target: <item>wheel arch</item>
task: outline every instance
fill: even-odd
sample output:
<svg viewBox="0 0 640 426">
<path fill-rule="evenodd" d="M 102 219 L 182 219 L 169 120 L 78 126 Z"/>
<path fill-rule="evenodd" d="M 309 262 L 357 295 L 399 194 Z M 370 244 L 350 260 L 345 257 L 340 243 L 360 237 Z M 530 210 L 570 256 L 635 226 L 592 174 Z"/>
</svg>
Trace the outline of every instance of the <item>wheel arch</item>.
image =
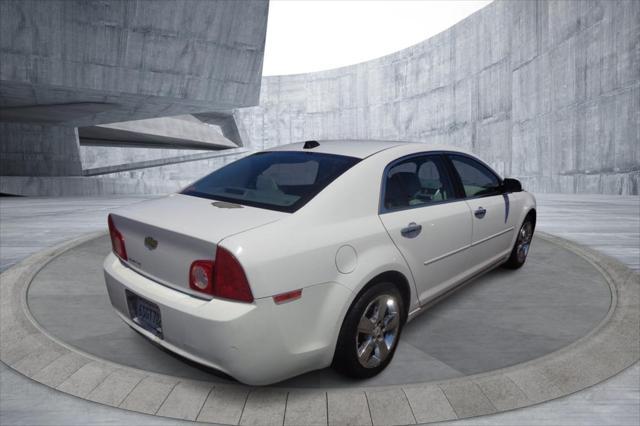
<svg viewBox="0 0 640 426">
<path fill-rule="evenodd" d="M 356 303 L 368 289 L 379 283 L 391 283 L 397 287 L 401 295 L 403 303 L 405 307 L 403 314 L 402 323 L 406 322 L 411 302 L 411 285 L 405 274 L 394 269 L 389 269 L 374 276 L 367 281 L 357 292 L 348 305 L 340 319 L 337 335 L 335 337 L 336 344 L 334 348 L 332 365 L 335 365 L 336 355 L 338 353 L 340 336 L 342 335 L 346 319 Z"/>
<path fill-rule="evenodd" d="M 533 223 L 533 227 L 534 231 L 536 227 L 537 215 L 536 208 L 534 207 L 530 209 L 525 216 L 525 220 L 530 217 L 532 218 Z"/>
<path fill-rule="evenodd" d="M 406 320 L 411 304 L 411 289 L 409 281 L 403 273 L 396 270 L 388 270 L 377 275 L 372 278 L 361 288 L 353 299 L 347 311 L 348 312 L 360 297 L 365 292 L 372 286 L 382 282 L 389 282 L 395 285 L 398 289 L 401 295 L 404 306 L 404 316 L 403 320 Z"/>
</svg>

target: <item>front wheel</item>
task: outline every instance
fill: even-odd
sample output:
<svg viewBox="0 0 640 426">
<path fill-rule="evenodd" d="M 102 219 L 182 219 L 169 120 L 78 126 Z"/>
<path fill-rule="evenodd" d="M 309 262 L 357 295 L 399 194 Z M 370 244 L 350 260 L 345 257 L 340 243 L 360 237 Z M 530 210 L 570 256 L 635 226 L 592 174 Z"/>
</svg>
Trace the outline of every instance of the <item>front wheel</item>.
<svg viewBox="0 0 640 426">
<path fill-rule="evenodd" d="M 391 283 L 378 283 L 366 290 L 353 305 L 347 315 L 341 329 L 334 357 L 333 366 L 339 371 L 349 376 L 359 378 L 366 378 L 374 376 L 381 372 L 389 363 L 394 355 L 406 316 L 404 309 L 404 304 L 400 293 L 395 285 Z"/>
<path fill-rule="evenodd" d="M 506 263 L 502 266 L 509 269 L 517 269 L 523 266 L 526 260 L 530 247 L 533 236 L 534 226 L 532 218 L 528 216 L 523 223 L 520 229 L 510 256 Z"/>
</svg>

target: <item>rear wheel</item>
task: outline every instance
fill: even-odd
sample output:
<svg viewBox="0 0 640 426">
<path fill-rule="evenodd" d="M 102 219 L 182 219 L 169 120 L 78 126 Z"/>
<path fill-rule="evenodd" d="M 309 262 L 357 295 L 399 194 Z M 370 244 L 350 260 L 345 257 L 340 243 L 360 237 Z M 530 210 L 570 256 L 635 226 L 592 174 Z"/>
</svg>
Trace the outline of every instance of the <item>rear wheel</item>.
<svg viewBox="0 0 640 426">
<path fill-rule="evenodd" d="M 374 376 L 383 370 L 389 363 L 394 355 L 406 316 L 404 304 L 400 293 L 394 284 L 382 282 L 374 285 L 365 291 L 353 305 L 349 311 L 342 326 L 334 358 L 333 364 L 336 369 L 344 374 L 358 378 L 366 378 Z"/>
<path fill-rule="evenodd" d="M 520 229 L 510 256 L 506 263 L 502 266 L 509 269 L 517 269 L 523 266 L 526 260 L 530 247 L 533 236 L 534 228 L 533 220 L 531 216 L 527 216 Z"/>
</svg>

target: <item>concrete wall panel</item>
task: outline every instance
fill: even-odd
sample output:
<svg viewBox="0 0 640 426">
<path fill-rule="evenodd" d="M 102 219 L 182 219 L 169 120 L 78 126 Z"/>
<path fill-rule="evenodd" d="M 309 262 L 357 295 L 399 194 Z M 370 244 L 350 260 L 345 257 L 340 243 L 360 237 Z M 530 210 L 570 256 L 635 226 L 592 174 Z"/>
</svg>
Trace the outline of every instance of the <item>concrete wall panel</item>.
<svg viewBox="0 0 640 426">
<path fill-rule="evenodd" d="M 0 71 L 0 79 L 7 81 L 27 82 L 31 84 L 70 86 L 77 90 L 94 90 L 186 98 L 188 92 L 183 89 L 191 79 L 206 80 L 205 87 L 232 78 L 239 85 L 258 86 L 261 71 L 267 3 L 258 1 L 251 2 L 209 1 L 198 0 L 168 1 L 135 0 L 131 1 L 75 1 L 53 0 L 45 1 L 3 1 L 0 5 L 2 32 L 0 47 L 5 65 Z M 254 91 L 235 90 L 243 97 L 235 99 L 238 105 L 249 105 L 257 101 Z M 138 73 L 129 73 L 136 85 L 122 85 L 123 80 L 106 77 L 125 73 L 124 70 L 134 70 Z M 217 101 L 218 92 L 204 90 L 198 100 Z M 5 53 L 17 56 L 8 61 L 4 59 Z M 32 69 L 23 73 L 25 60 Z"/>
<path fill-rule="evenodd" d="M 0 109 L 0 152 L 2 159 L 0 174 L 6 176 L 76 175 L 80 174 L 77 127 L 142 119 L 199 113 L 231 114 L 232 108 L 256 105 L 259 97 L 268 7 L 268 1 L 183 0 L 167 1 L 143 0 L 2 0 L 0 4 Z M 68 159 L 60 158 L 60 151 L 75 149 Z M 93 110 L 82 111 L 89 104 L 93 104 Z M 50 170 L 45 169 L 50 160 Z"/>
<path fill-rule="evenodd" d="M 528 189 L 538 192 L 588 192 L 612 194 L 637 194 L 640 171 L 640 6 L 639 0 L 551 1 L 536 0 L 506 1 L 498 0 L 446 31 L 409 48 L 375 60 L 324 72 L 262 78 L 260 106 L 236 109 L 234 115 L 245 146 L 256 150 L 307 139 L 392 139 L 449 144 L 473 150 L 503 174 L 520 178 Z M 31 92 L 42 102 L 74 101 L 69 87 L 102 88 L 84 92 L 86 101 L 125 102 L 139 118 L 197 112 L 209 99 L 223 105 L 250 98 L 260 84 L 258 80 L 235 81 L 236 69 L 219 65 L 231 59 L 250 75 L 260 74 L 262 54 L 253 54 L 265 11 L 261 2 L 188 2 L 189 7 L 178 7 L 176 2 L 62 2 L 65 8 L 41 7 L 31 15 L 23 12 L 44 2 L 0 2 L 2 17 L 0 77 L 14 81 L 36 81 L 36 87 L 4 85 L 1 100 L 22 99 Z M 232 156 L 117 173 L 82 184 L 82 191 L 170 191 L 236 158 Z M 252 10 L 258 22 L 240 22 L 239 3 Z M 94 116 L 93 121 L 124 121 L 115 110 Z M 53 185 L 40 180 L 29 183 L 32 190 Z M 34 25 L 53 29 L 45 33 L 31 30 Z M 147 183 L 119 184 L 129 179 L 143 180 Z M 233 44 L 224 39 L 233 27 Z M 144 104 L 135 102 L 139 93 L 146 96 Z M 91 34 L 93 41 L 85 40 L 76 33 Z M 77 125 L 92 125 L 91 119 L 81 119 Z M 72 19 L 73 25 L 61 25 L 65 19 Z M 161 101 L 170 95 L 172 104 Z"/>
<path fill-rule="evenodd" d="M 530 190 L 551 192 L 596 192 L 620 194 L 636 193 L 640 161 L 639 99 L 640 81 L 640 2 L 629 0 L 599 0 L 507 1 L 497 0 L 446 31 L 407 49 L 367 62 L 337 69 L 300 75 L 263 78 L 260 106 L 241 114 L 241 125 L 250 129 L 251 144 L 257 148 L 304 139 L 398 139 L 431 143 L 446 143 L 474 150 L 503 174 L 521 178 Z"/>
<path fill-rule="evenodd" d="M 82 169 L 79 152 L 78 132 L 74 127 L 46 126 L 23 123 L 0 123 L 0 133 L 3 137 L 0 159 L 0 175 L 23 175 L 27 172 L 29 176 L 77 176 L 81 174 Z"/>
</svg>

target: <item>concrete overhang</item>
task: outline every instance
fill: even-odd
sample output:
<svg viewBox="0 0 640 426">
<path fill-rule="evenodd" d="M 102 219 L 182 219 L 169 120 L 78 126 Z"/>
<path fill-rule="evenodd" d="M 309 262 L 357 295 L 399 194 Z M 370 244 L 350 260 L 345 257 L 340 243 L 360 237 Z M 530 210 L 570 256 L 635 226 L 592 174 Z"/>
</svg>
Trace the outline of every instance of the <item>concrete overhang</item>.
<svg viewBox="0 0 640 426">
<path fill-rule="evenodd" d="M 225 137 L 218 126 L 205 123 L 190 115 L 181 116 L 157 118 L 99 125 L 79 128 L 80 145 L 118 146 L 127 147 L 160 147 L 165 148 L 223 150 L 221 149 L 238 148 L 237 144 Z"/>
</svg>

